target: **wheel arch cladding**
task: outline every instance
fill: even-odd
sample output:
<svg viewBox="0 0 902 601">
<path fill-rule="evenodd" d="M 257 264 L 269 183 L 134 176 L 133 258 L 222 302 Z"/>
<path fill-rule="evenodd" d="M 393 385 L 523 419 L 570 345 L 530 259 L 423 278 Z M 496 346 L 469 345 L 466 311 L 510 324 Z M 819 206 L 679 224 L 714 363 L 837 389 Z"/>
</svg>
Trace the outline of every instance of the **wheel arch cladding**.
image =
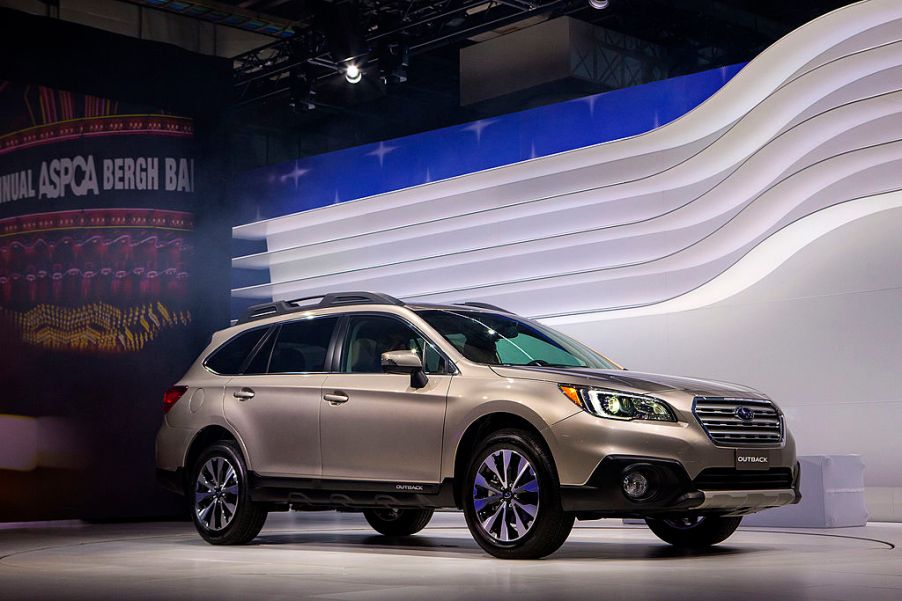
<svg viewBox="0 0 902 601">
<path fill-rule="evenodd" d="M 233 433 L 224 427 L 217 425 L 210 425 L 201 429 L 195 436 L 189 445 L 186 455 L 184 464 L 186 476 L 193 467 L 194 463 L 203 451 L 211 445 L 217 442 L 224 441 L 230 441 L 235 443 L 239 446 L 239 450 L 244 456 L 243 447 Z"/>
<path fill-rule="evenodd" d="M 521 416 L 512 413 L 500 412 L 495 412 L 482 416 L 471 423 L 466 429 L 459 442 L 455 453 L 454 470 L 454 500 L 457 507 L 462 509 L 462 492 L 466 478 L 466 471 L 478 442 L 490 434 L 505 429 L 517 429 L 531 434 L 552 460 L 551 465 L 556 480 L 558 478 L 557 469 L 550 446 L 542 433 L 532 422 Z"/>
</svg>

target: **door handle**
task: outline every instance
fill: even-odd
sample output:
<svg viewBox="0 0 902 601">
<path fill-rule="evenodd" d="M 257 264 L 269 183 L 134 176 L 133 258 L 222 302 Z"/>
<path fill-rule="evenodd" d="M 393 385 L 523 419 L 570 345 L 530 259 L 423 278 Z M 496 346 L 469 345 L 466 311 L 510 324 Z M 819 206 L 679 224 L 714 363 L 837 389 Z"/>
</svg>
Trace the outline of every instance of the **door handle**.
<svg viewBox="0 0 902 601">
<path fill-rule="evenodd" d="M 336 391 L 335 393 L 328 394 L 324 394 L 323 397 L 324 400 L 329 402 L 333 406 L 341 405 L 349 400 L 349 396 L 344 393 Z"/>
<path fill-rule="evenodd" d="M 245 387 L 234 392 L 233 395 L 236 398 L 243 401 L 251 399 L 255 397 L 255 392 L 249 388 Z"/>
</svg>

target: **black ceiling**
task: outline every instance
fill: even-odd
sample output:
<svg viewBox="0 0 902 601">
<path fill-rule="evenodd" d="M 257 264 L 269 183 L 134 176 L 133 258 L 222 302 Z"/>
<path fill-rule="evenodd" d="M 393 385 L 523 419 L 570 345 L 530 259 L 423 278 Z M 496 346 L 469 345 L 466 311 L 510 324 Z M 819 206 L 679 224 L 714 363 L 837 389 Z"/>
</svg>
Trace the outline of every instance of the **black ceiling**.
<svg viewBox="0 0 902 601">
<path fill-rule="evenodd" d="M 464 108 L 459 105 L 459 49 L 472 43 L 473 35 L 516 25 L 517 21 L 568 15 L 663 48 L 667 77 L 750 60 L 770 44 L 798 26 L 852 0 L 611 0 L 605 10 L 592 9 L 586 0 L 378 0 L 219 0 L 217 7 L 289 24 L 296 35 L 289 39 L 276 37 L 262 51 L 241 57 L 236 62 L 234 129 L 239 140 L 236 165 L 242 168 L 408 134 L 611 89 L 603 85 L 575 82 L 525 91 Z M 382 43 L 399 38 L 411 50 L 405 83 L 384 83 L 379 77 L 377 58 Z M 292 82 L 299 78 L 311 80 L 314 111 L 288 107 Z M 349 56 L 367 68 L 361 84 L 349 85 L 339 71 Z M 336 48 L 336 29 L 345 36 L 357 31 L 357 49 Z"/>
</svg>

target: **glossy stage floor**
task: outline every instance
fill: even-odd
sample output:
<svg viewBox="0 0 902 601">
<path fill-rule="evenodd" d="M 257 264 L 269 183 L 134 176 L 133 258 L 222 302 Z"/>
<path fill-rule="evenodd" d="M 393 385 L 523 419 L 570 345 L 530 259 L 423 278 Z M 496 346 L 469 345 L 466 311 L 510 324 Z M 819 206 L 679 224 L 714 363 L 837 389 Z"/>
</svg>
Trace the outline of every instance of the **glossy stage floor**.
<svg viewBox="0 0 902 601">
<path fill-rule="evenodd" d="M 212 547 L 199 540 L 189 523 L 159 523 L 88 525 L 76 522 L 29 527 L 0 527 L 0 600 L 39 599 L 119 600 L 232 599 L 426 600 L 453 599 L 465 600 L 498 599 L 561 601 L 572 599 L 738 600 L 753 599 L 795 599 L 837 601 L 899 601 L 902 594 L 902 524 L 874 524 L 867 527 L 824 530 L 741 529 L 729 541 L 706 552 L 681 553 L 660 542 L 643 526 L 625 526 L 618 520 L 580 523 L 562 549 L 545 560 L 518 562 L 496 560 L 485 555 L 470 538 L 460 513 L 438 513 L 426 530 L 413 537 L 393 541 L 375 534 L 359 515 L 328 513 L 272 514 L 262 534 L 253 544 L 241 547 Z"/>
</svg>

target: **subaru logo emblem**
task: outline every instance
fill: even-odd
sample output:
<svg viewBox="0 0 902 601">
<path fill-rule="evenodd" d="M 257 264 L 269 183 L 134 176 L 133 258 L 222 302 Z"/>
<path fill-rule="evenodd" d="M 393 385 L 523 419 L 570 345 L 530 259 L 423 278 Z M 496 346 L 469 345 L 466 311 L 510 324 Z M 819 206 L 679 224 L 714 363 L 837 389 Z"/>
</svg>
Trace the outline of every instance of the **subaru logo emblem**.
<svg viewBox="0 0 902 601">
<path fill-rule="evenodd" d="M 751 408 L 744 406 L 738 406 L 734 411 L 734 415 L 740 419 L 744 421 L 752 421 L 754 418 L 754 412 Z"/>
</svg>

